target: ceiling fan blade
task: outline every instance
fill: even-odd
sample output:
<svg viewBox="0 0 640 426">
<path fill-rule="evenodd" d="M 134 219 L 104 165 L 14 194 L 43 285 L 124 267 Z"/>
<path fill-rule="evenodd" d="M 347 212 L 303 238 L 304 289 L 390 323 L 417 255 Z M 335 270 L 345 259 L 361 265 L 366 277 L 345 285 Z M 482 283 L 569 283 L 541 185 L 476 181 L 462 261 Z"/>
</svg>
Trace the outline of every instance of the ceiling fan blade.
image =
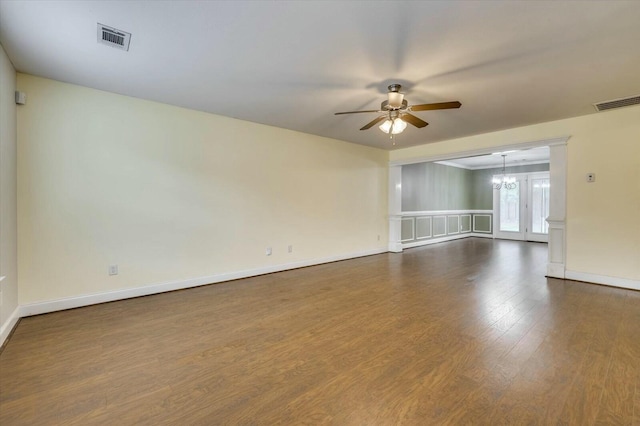
<svg viewBox="0 0 640 426">
<path fill-rule="evenodd" d="M 374 126 L 380 122 L 386 119 L 387 117 L 383 115 L 375 119 L 364 126 L 359 130 L 366 130 Z"/>
<path fill-rule="evenodd" d="M 425 127 L 429 124 L 428 123 L 421 119 L 411 114 L 407 113 L 403 114 L 402 113 L 401 119 L 419 128 Z"/>
<path fill-rule="evenodd" d="M 363 110 L 361 111 L 357 111 L 339 112 L 333 114 L 336 115 L 351 114 L 360 113 L 380 113 L 384 111 L 376 110 Z"/>
<path fill-rule="evenodd" d="M 461 103 L 457 101 L 451 101 L 453 102 L 433 103 L 429 104 L 413 105 L 409 107 L 410 110 L 415 111 L 437 110 L 444 109 L 450 109 L 459 108 L 461 105 Z"/>
</svg>

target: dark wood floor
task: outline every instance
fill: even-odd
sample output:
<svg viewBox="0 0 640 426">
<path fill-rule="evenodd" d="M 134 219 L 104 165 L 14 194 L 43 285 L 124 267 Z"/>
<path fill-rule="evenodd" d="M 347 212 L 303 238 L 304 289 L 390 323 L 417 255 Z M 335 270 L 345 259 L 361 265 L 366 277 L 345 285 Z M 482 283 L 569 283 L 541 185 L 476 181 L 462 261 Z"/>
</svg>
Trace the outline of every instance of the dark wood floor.
<svg viewBox="0 0 640 426">
<path fill-rule="evenodd" d="M 328 424 L 344 425 L 449 424 L 635 424 L 640 425 L 640 292 L 545 278 L 546 244 L 469 239 L 408 250 L 401 254 L 384 254 L 182 291 L 83 308 L 23 319 L 0 356 L 0 423 L 4 425 L 63 425 Z"/>
</svg>

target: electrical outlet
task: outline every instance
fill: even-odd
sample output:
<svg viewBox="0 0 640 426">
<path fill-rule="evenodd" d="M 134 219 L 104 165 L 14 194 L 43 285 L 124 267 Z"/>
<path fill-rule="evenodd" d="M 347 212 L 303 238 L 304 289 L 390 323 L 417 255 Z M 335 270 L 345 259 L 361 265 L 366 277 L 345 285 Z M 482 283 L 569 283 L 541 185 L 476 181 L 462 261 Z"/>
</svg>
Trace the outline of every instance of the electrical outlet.
<svg viewBox="0 0 640 426">
<path fill-rule="evenodd" d="M 108 274 L 111 275 L 118 275 L 118 265 L 110 265 L 108 268 Z"/>
<path fill-rule="evenodd" d="M 293 247 L 294 246 L 290 245 L 288 247 L 288 253 L 292 253 L 293 251 Z"/>
<path fill-rule="evenodd" d="M 595 173 L 588 173 L 586 177 L 587 182 L 595 182 Z"/>
<path fill-rule="evenodd" d="M 271 247 L 267 247 L 265 253 L 267 256 L 271 256 L 272 254 L 272 249 Z"/>
</svg>

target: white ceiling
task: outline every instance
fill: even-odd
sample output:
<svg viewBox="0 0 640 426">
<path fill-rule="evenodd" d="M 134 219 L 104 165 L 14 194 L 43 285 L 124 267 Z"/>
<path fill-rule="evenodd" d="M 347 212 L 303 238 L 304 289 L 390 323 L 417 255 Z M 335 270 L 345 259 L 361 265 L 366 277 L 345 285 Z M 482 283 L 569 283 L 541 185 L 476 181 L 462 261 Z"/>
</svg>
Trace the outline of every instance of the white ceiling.
<svg viewBox="0 0 640 426">
<path fill-rule="evenodd" d="M 506 155 L 505 160 L 506 167 L 526 165 L 529 164 L 540 164 L 549 162 L 549 147 L 545 146 L 521 150 L 513 150 L 501 152 L 497 152 L 487 155 L 441 161 L 436 163 L 473 170 L 478 169 L 501 168 L 503 164 L 502 154 Z"/>
<path fill-rule="evenodd" d="M 392 149 L 387 136 L 374 127 L 366 132 L 357 130 L 376 115 L 333 116 L 336 111 L 378 108 L 391 82 L 402 83 L 410 104 L 460 100 L 461 109 L 415 113 L 431 124 L 422 130 L 410 127 L 397 138 L 397 148 L 592 113 L 594 102 L 640 94 L 640 1 L 565 2 L 447 1 L 409 2 L 278 1 L 196 1 L 0 1 L 0 40 L 18 71 L 90 87 L 371 146 Z M 97 22 L 133 33 L 129 53 L 96 42 Z"/>
</svg>

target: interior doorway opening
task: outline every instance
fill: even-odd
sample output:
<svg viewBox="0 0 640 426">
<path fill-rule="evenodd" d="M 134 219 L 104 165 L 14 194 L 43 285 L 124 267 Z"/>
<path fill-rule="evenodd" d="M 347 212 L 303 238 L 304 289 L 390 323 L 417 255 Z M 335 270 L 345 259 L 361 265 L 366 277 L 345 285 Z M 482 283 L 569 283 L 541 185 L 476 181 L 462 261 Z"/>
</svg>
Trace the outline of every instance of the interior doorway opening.
<svg viewBox="0 0 640 426">
<path fill-rule="evenodd" d="M 565 278 L 565 253 L 566 239 L 565 228 L 566 206 L 566 179 L 567 143 L 569 136 L 565 137 L 483 148 L 455 153 L 391 161 L 389 169 L 389 252 L 400 252 L 405 248 L 472 236 L 482 236 L 486 238 L 495 238 L 495 218 L 493 218 L 493 205 L 486 210 L 469 209 L 464 211 L 456 210 L 407 210 L 403 204 L 403 200 L 412 189 L 406 182 L 403 187 L 403 170 L 405 166 L 421 163 L 443 163 L 495 154 L 499 150 L 505 152 L 524 151 L 541 147 L 548 147 L 549 154 L 547 170 L 548 174 L 548 214 L 543 222 L 540 218 L 535 224 L 536 230 L 547 230 L 548 250 L 547 277 Z M 534 232 L 530 233 L 543 234 L 545 232 Z M 536 171 L 526 171 L 531 174 Z"/>
</svg>

